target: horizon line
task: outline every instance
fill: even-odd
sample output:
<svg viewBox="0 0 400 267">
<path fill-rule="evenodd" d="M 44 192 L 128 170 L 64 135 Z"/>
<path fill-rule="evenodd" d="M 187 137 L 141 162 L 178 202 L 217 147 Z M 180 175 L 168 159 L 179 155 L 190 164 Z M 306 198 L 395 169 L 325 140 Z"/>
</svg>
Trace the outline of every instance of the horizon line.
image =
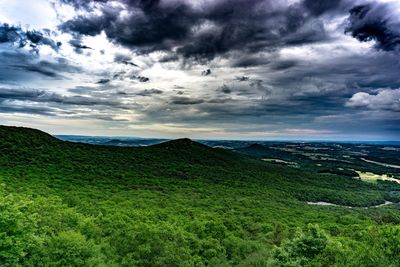
<svg viewBox="0 0 400 267">
<path fill-rule="evenodd" d="M 368 143 L 375 142 L 379 143 L 390 142 L 400 143 L 400 140 L 360 140 L 338 139 L 234 139 L 200 138 L 178 137 L 177 138 L 155 137 L 126 136 L 124 135 L 93 135 L 71 134 L 51 134 L 52 136 L 57 137 L 69 136 L 74 137 L 86 137 L 109 138 L 126 138 L 133 139 L 156 140 L 175 140 L 187 138 L 196 141 L 196 140 L 201 141 L 234 141 L 265 142 L 320 142 L 339 143 L 343 142 L 344 143 L 361 143 L 366 142 Z"/>
</svg>

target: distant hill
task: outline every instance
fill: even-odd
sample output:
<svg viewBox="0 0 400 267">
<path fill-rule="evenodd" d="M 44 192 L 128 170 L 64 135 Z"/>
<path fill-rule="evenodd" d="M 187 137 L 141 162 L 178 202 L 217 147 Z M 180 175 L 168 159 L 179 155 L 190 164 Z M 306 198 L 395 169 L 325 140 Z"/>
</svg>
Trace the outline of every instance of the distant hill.
<svg viewBox="0 0 400 267">
<path fill-rule="evenodd" d="M 174 158 L 185 161 L 191 162 L 195 162 L 212 166 L 218 165 L 221 166 L 233 164 L 235 161 L 240 162 L 243 160 L 243 157 L 231 151 L 220 148 L 213 148 L 208 146 L 185 138 L 165 142 L 151 146 L 148 148 L 158 150 L 159 152 L 166 153 L 169 157 Z"/>
<path fill-rule="evenodd" d="M 250 144 L 252 145 L 246 147 L 235 149 L 235 151 L 252 157 L 261 158 L 272 158 L 286 160 L 290 161 L 296 158 L 292 153 L 275 148 L 267 146 L 268 145 L 254 144 Z"/>
</svg>

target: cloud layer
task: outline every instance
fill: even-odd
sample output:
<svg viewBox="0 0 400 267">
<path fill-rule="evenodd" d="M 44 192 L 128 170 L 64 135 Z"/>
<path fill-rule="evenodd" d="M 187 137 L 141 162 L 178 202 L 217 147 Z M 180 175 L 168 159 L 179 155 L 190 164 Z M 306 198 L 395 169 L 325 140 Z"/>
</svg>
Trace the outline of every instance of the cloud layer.
<svg viewBox="0 0 400 267">
<path fill-rule="evenodd" d="M 116 134 L 149 135 L 177 137 L 191 129 L 196 137 L 196 129 L 201 129 L 202 137 L 225 138 L 282 138 L 297 135 L 301 138 L 336 139 L 357 138 L 362 133 L 367 138 L 400 139 L 399 107 L 400 69 L 400 4 L 395 1 L 343 0 L 330 1 L 320 0 L 207 0 L 201 1 L 179 0 L 56 0 L 46 3 L 57 19 L 52 21 L 53 29 L 36 29 L 29 26 L 29 19 L 21 22 L 16 12 L 30 13 L 24 7 L 24 0 L 15 0 L 20 3 L 20 10 L 0 13 L 0 120 L 10 116 L 34 123 L 48 119 L 51 125 L 66 119 L 72 124 L 85 120 L 99 131 L 103 129 L 114 129 Z"/>
<path fill-rule="evenodd" d="M 118 5 L 109 3 L 105 1 L 89 1 L 83 3 L 79 1 L 66 1 L 77 8 L 89 11 L 63 23 L 60 27 L 63 31 L 89 36 L 97 35 L 104 31 L 107 37 L 113 42 L 135 50 L 139 53 L 145 53 L 158 50 L 173 51 L 184 58 L 196 60 L 201 62 L 210 60 L 219 55 L 223 55 L 232 51 L 238 51 L 248 53 L 255 53 L 266 49 L 273 50 L 279 47 L 312 43 L 327 39 L 324 26 L 319 17 L 324 14 L 341 10 L 342 4 L 340 0 L 333 4 L 327 4 L 323 1 L 305 1 L 300 3 L 281 5 L 277 1 L 263 0 L 230 0 L 206 1 L 195 3 L 187 0 L 165 1 L 156 0 L 148 1 L 133 1 L 121 0 Z M 97 12 L 92 12 L 95 6 Z"/>
</svg>

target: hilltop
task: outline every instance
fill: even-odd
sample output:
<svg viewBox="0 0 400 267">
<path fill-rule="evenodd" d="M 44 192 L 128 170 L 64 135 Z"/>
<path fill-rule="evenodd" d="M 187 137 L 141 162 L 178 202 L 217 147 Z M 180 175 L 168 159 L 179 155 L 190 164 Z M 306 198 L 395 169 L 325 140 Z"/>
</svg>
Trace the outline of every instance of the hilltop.
<svg viewBox="0 0 400 267">
<path fill-rule="evenodd" d="M 0 232 L 4 238 L 0 246 L 0 262 L 12 266 L 291 266 L 301 262 L 301 266 L 345 266 L 349 262 L 355 266 L 371 265 L 378 266 L 394 266 L 399 264 L 396 241 L 400 238 L 397 225 L 400 221 L 397 204 L 377 208 L 361 208 L 399 200 L 397 185 L 373 184 L 335 174 L 320 174 L 285 166 L 276 165 L 233 151 L 210 147 L 188 139 L 180 139 L 144 147 L 120 147 L 93 145 L 61 141 L 43 132 L 32 129 L 0 126 L 0 182 L 2 186 L 0 193 Z M 356 207 L 351 209 L 338 206 L 315 206 L 306 203 L 318 201 Z"/>
<path fill-rule="evenodd" d="M 1 143 L 3 144 L 7 143 L 12 144 L 16 146 L 39 146 L 51 143 L 53 144 L 59 141 L 59 140 L 44 132 L 36 129 L 21 127 L 8 126 L 4 126 L 0 125 L 0 135 Z"/>
</svg>

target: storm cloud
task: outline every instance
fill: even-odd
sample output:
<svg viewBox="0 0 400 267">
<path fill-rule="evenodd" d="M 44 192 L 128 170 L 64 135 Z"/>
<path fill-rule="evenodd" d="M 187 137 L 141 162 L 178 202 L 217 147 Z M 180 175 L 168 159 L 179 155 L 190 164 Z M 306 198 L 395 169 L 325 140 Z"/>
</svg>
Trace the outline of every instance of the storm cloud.
<svg viewBox="0 0 400 267">
<path fill-rule="evenodd" d="M 378 3 L 374 2 L 354 7 L 350 10 L 350 16 L 348 25 L 345 31 L 362 42 L 374 41 L 377 48 L 387 51 L 400 51 L 400 19 L 398 15 L 394 16 L 392 12 L 393 7 L 389 4 Z"/>
<path fill-rule="evenodd" d="M 171 103 L 175 105 L 195 105 L 203 103 L 204 101 L 203 99 L 199 99 L 187 97 L 178 97 L 176 96 L 171 99 Z"/>
<path fill-rule="evenodd" d="M 19 26 L 15 26 L 4 23 L 4 24 L 0 25 L 0 43 L 11 43 L 16 45 L 20 48 L 27 46 L 29 46 L 34 50 L 37 46 L 44 45 L 48 46 L 57 51 L 62 44 L 60 42 L 56 41 L 51 38 L 51 30 L 44 30 L 40 31 L 36 30 L 24 30 Z"/>
<path fill-rule="evenodd" d="M 208 61 L 219 55 L 223 55 L 231 51 L 240 50 L 252 53 L 266 49 L 276 49 L 277 47 L 311 43 L 323 41 L 327 38 L 324 26 L 318 17 L 325 13 L 335 11 L 342 7 L 340 1 L 334 4 L 328 4 L 324 1 L 308 1 L 287 5 L 281 5 L 275 1 L 265 0 L 231 0 L 207 1 L 196 4 L 185 0 L 173 1 L 137 1 L 119 0 L 124 7 L 109 4 L 105 1 L 91 1 L 91 6 L 97 6 L 98 13 L 88 12 L 63 23 L 60 27 L 63 31 L 90 36 L 99 35 L 103 30 L 111 41 L 133 49 L 139 53 L 144 53 L 157 50 L 176 51 L 178 55 L 201 62 Z M 85 4 L 80 1 L 65 1 L 78 8 L 87 9 L 90 3 Z"/>
</svg>

